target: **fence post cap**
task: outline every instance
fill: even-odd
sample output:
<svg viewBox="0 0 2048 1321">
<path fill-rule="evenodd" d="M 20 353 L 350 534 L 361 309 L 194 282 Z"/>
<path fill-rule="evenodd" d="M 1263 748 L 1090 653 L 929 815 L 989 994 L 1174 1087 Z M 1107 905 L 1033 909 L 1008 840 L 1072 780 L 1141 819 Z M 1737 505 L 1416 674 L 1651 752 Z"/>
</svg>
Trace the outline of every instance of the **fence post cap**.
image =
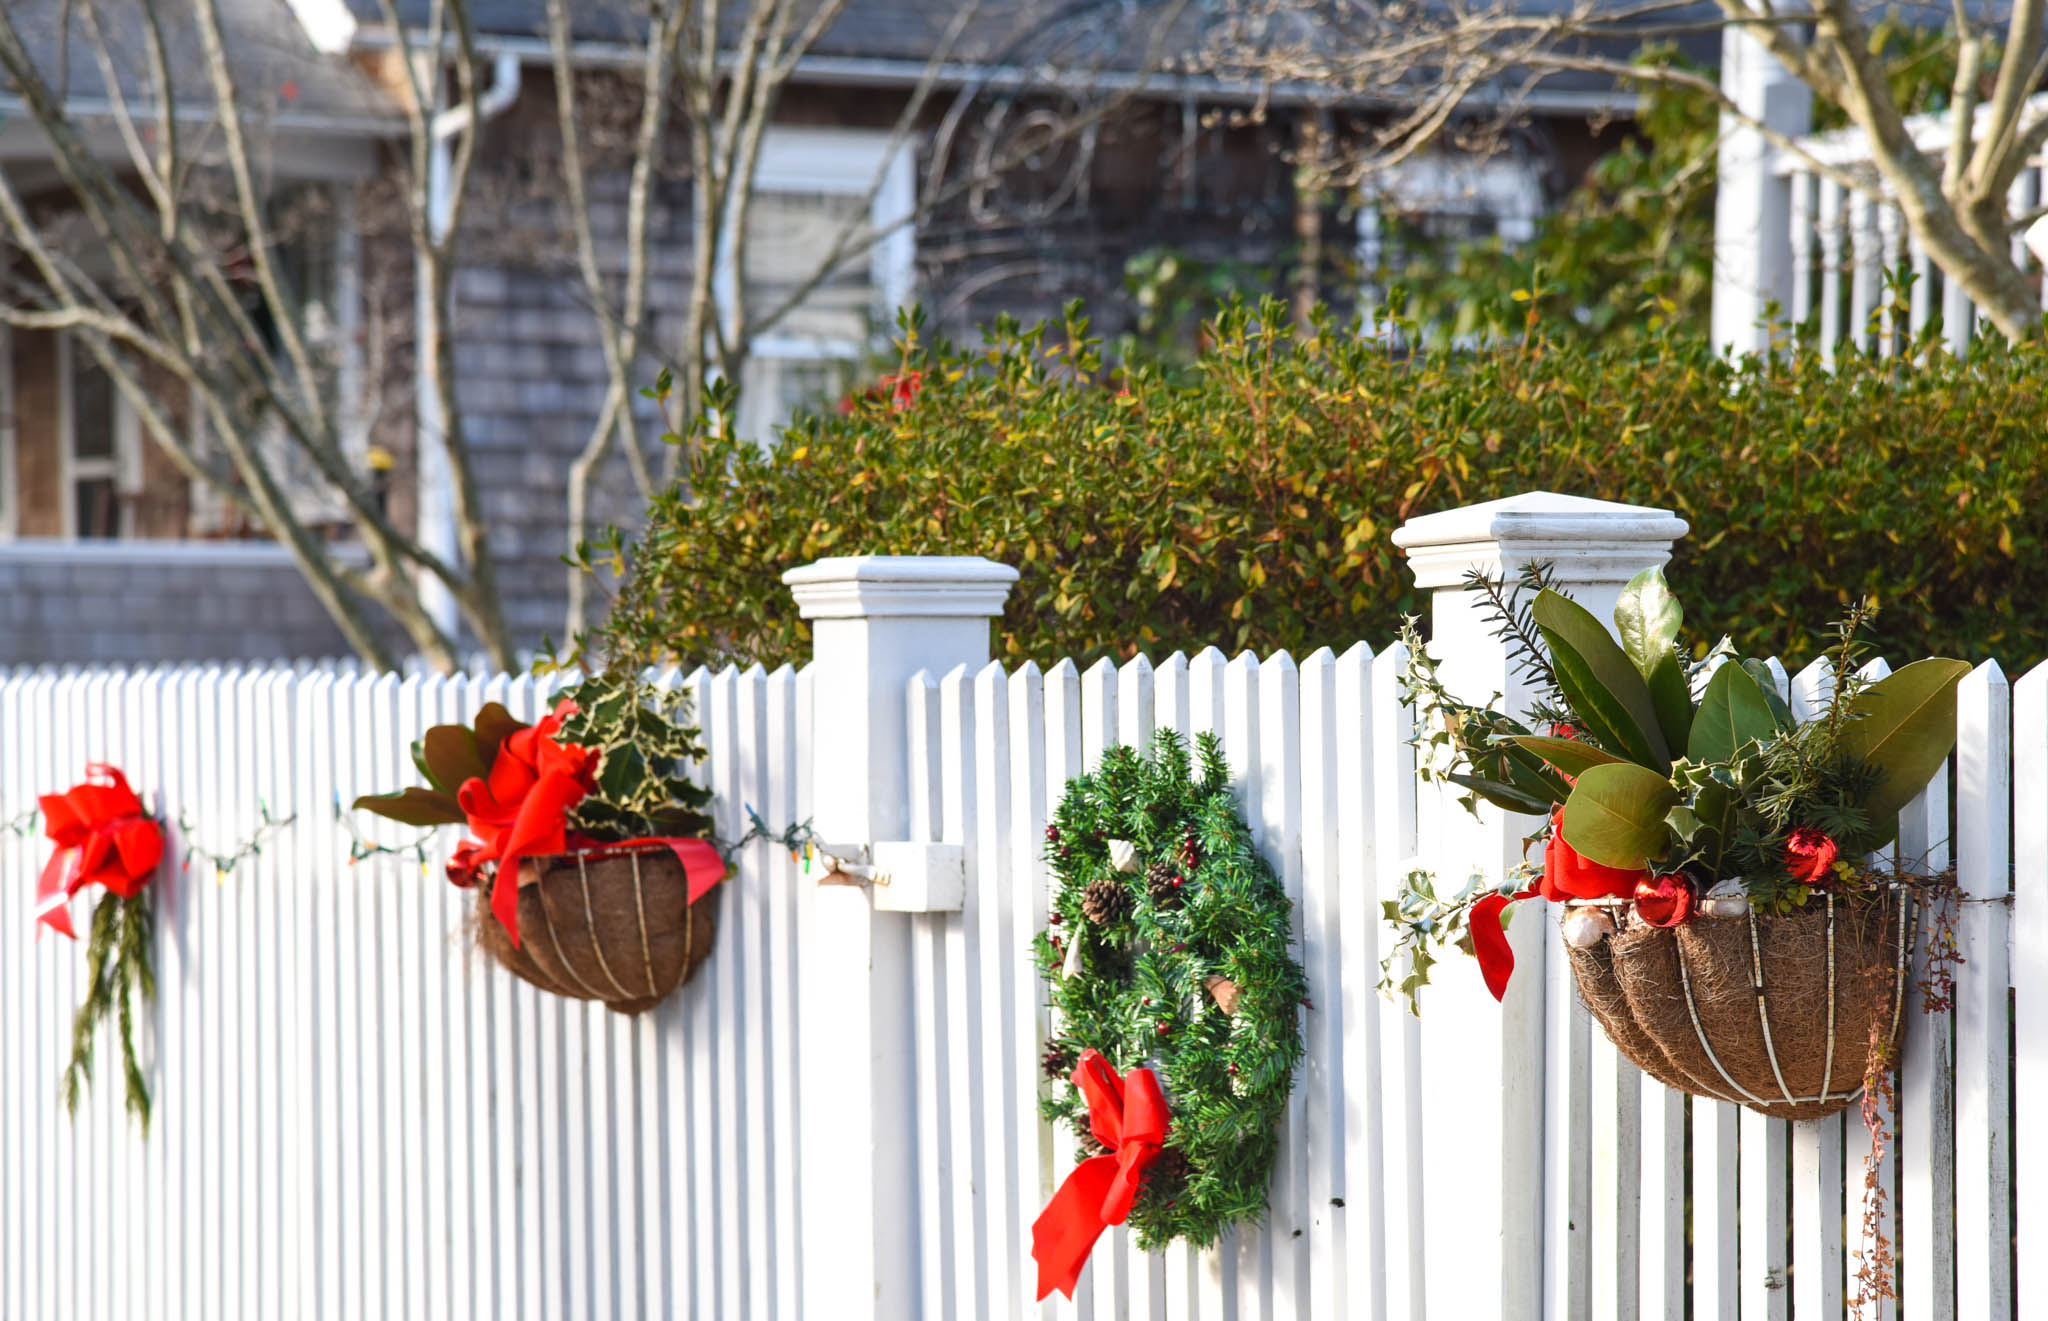
<svg viewBox="0 0 2048 1321">
<path fill-rule="evenodd" d="M 1393 533 L 1393 542 L 1407 554 L 1419 588 L 1456 587 L 1474 567 L 1496 575 L 1510 575 L 1528 563 L 1551 563 L 1562 582 L 1603 582 L 1618 575 L 1624 581 L 1642 568 L 1664 564 L 1669 558 L 1670 546 L 1690 529 L 1687 523 L 1667 510 L 1549 492 L 1532 492 L 1413 518 Z"/>
<path fill-rule="evenodd" d="M 1002 614 L 1008 591 L 1019 575 L 1016 568 L 977 556 L 911 556 L 867 555 L 831 557 L 786 571 L 781 580 L 790 588 L 804 619 L 889 616 L 995 617 Z"/>
</svg>

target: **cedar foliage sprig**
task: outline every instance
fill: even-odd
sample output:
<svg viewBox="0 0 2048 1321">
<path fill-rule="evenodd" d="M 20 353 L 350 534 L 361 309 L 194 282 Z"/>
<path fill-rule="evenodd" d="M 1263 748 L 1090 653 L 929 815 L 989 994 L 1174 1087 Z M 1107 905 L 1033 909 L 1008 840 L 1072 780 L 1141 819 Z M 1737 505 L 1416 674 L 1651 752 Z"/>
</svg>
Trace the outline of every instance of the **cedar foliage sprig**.
<svg viewBox="0 0 2048 1321">
<path fill-rule="evenodd" d="M 71 1056 L 63 1075 L 62 1088 L 67 1111 L 74 1117 L 85 1088 L 92 1081 L 94 1037 L 110 1012 L 115 1014 L 125 1086 L 126 1107 L 147 1133 L 152 1103 L 134 1044 L 134 1001 L 137 990 L 145 1004 L 155 1002 L 156 984 L 152 955 L 153 913 L 149 888 L 130 899 L 109 893 L 101 897 L 94 910 L 88 944 L 88 991 L 74 1018 Z"/>
<path fill-rule="evenodd" d="M 1212 1243 L 1226 1226 L 1262 1218 L 1281 1119 L 1303 1051 L 1299 1014 L 1307 998 L 1306 978 L 1291 952 L 1291 900 L 1255 847 L 1232 793 L 1225 759 L 1213 734 L 1198 735 L 1194 756 L 1181 738 L 1162 730 L 1144 757 L 1124 746 L 1107 751 L 1098 770 L 1069 783 L 1046 845 L 1056 881 L 1053 925 L 1034 939 L 1035 961 L 1049 982 L 1058 1028 L 1050 1052 L 1062 1060 L 1092 1046 L 1118 1070 L 1153 1067 L 1172 1107 L 1165 1157 L 1149 1173 L 1129 1221 L 1141 1250 L 1154 1250 L 1177 1238 L 1198 1245 Z M 1040 1104 L 1047 1118 L 1071 1128 L 1088 1156 L 1094 1154 L 1085 1101 L 1063 1075 Z M 1107 878 L 1126 887 L 1130 901 L 1106 925 L 1089 922 L 1080 903 L 1086 887 Z M 1182 881 L 1170 903 L 1156 902 L 1146 873 L 1160 861 L 1173 865 Z M 1112 838 L 1134 842 L 1140 863 L 1134 872 L 1117 872 L 1107 854 Z M 1233 1013 L 1225 1013 L 1208 990 L 1210 977 L 1225 977 L 1239 988 Z M 1062 978 L 1069 940 L 1082 942 L 1076 975 Z"/>
<path fill-rule="evenodd" d="M 1469 570 L 1464 577 L 1465 588 L 1480 595 L 1482 616 L 1492 625 L 1492 635 L 1504 643 L 1512 672 L 1526 682 L 1534 693 L 1531 721 L 1538 727 L 1571 722 L 1570 712 L 1546 647 L 1533 616 L 1531 601 L 1544 590 L 1557 587 L 1554 566 L 1547 562 L 1523 564 L 1512 585 L 1481 566 Z"/>
</svg>

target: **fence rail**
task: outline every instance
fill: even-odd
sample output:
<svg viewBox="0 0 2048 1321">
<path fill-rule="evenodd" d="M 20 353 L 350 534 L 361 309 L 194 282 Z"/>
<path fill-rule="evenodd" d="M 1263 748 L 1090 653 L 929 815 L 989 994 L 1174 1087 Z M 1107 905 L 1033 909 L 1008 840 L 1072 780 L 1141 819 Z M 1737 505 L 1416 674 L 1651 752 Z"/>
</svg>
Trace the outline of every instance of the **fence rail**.
<svg viewBox="0 0 2048 1321">
<path fill-rule="evenodd" d="M 1114 665 L 970 666 L 909 679 L 904 719 L 874 733 L 907 747 L 908 837 L 964 845 L 969 877 L 962 910 L 904 917 L 913 1168 L 915 1295 L 923 1317 L 1238 1318 L 1837 1318 L 1848 1314 L 1863 1252 L 1863 1126 L 1855 1114 L 1796 1125 L 1664 1090 L 1617 1056 L 1578 1003 L 1550 916 L 1526 911 L 1513 932 L 1527 980 L 1497 1007 L 1462 960 L 1445 963 L 1418 1019 L 1378 995 L 1380 903 L 1416 864 L 1455 879 L 1520 830 L 1496 819 L 1487 834 L 1416 775 L 1396 682 L 1404 652 L 1360 645 L 1303 657 L 1200 654 Z M 828 943 L 795 864 L 768 842 L 752 843 L 719 898 L 719 944 L 698 977 L 657 1011 L 635 1019 L 539 993 L 489 965 L 466 936 L 472 897 L 439 879 L 438 855 L 355 864 L 334 804 L 407 779 L 410 739 L 495 697 L 531 714 L 544 698 L 530 678 L 383 676 L 313 670 L 164 668 L 0 678 L 0 817 L 73 780 L 88 759 L 120 762 L 175 829 L 158 911 L 159 1000 L 143 1031 L 158 1111 L 147 1141 L 124 1118 L 111 1054 L 75 1123 L 56 1094 L 83 971 L 76 945 L 28 938 L 27 899 L 45 848 L 35 837 L 0 837 L 0 876 L 19 916 L 0 976 L 0 1317 L 34 1319 L 377 1316 L 839 1318 L 855 1305 L 815 1269 L 806 1105 L 837 1104 L 840 1079 L 803 1075 L 798 989 Z M 1103 1241 L 1073 1302 L 1033 1303 L 1028 1227 L 1076 1153 L 1037 1115 L 1049 1011 L 1027 949 L 1048 910 L 1042 832 L 1067 779 L 1158 729 L 1219 734 L 1254 834 L 1290 894 L 1313 1003 L 1266 1222 L 1207 1250 L 1138 1255 L 1120 1230 Z M 2048 665 L 2012 683 L 1988 662 L 1962 684 L 1956 756 L 1905 815 L 1898 853 L 1957 868 L 1964 889 L 1956 1008 L 1909 1022 L 1877 1227 L 1898 1247 L 1901 1297 L 1870 1314 L 1906 1321 L 2013 1317 L 2048 1255 L 2048 1183 L 2037 1133 L 2012 1121 L 2048 1104 Z M 704 725 L 719 835 L 739 838 L 750 805 L 774 826 L 809 818 L 816 775 L 812 668 L 683 675 Z M 218 879 L 181 867 L 194 841 L 216 851 L 257 826 L 259 802 L 297 819 L 259 858 Z M 1780 679 L 1796 711 L 1823 701 L 1831 676 L 1822 663 Z M 363 821 L 366 835 L 398 845 L 404 830 Z"/>
</svg>

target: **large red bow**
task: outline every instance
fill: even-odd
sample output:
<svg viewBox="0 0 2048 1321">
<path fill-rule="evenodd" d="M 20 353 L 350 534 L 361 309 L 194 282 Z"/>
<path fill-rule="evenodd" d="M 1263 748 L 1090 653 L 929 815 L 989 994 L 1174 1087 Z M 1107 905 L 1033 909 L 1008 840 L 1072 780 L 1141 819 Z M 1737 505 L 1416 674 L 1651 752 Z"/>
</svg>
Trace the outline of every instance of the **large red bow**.
<svg viewBox="0 0 2048 1321">
<path fill-rule="evenodd" d="M 1517 894 L 1490 894 L 1477 901 L 1467 919 L 1475 954 L 1489 992 L 1498 1000 L 1503 997 L 1515 963 L 1503 925 L 1507 908 L 1524 899 L 1537 898 L 1553 902 L 1634 896 L 1638 882 L 1648 878 L 1648 871 L 1614 868 L 1588 860 L 1564 839 L 1561 807 L 1553 811 L 1551 833 L 1546 848 L 1543 874 L 1534 884 Z"/>
<path fill-rule="evenodd" d="M 141 803 L 121 771 L 107 764 L 88 764 L 87 781 L 62 794 L 39 797 L 46 835 L 58 846 L 42 873 L 37 890 L 36 921 L 75 939 L 67 903 L 78 890 L 96 882 L 122 898 L 133 898 L 147 885 L 162 858 L 164 839 L 162 828 L 145 814 Z"/>
<path fill-rule="evenodd" d="M 463 850 L 463 859 L 472 867 L 495 861 L 498 869 L 491 896 L 492 911 L 517 947 L 518 943 L 517 900 L 519 865 L 524 856 L 558 854 L 567 851 L 566 826 L 568 812 L 595 788 L 595 774 L 601 753 L 580 745 L 559 743 L 555 738 L 566 718 L 577 711 L 575 704 L 566 698 L 536 724 L 504 738 L 485 778 L 470 778 L 458 788 L 457 799 L 480 846 Z"/>
<path fill-rule="evenodd" d="M 1647 870 L 1615 868 L 1594 862 L 1578 852 L 1564 839 L 1563 808 L 1559 807 L 1552 813 L 1552 830 L 1546 847 L 1544 873 L 1540 881 L 1541 897 L 1554 902 L 1631 897 L 1638 882 L 1648 876 Z"/>
<path fill-rule="evenodd" d="M 1071 1299 L 1081 1269 L 1104 1228 L 1125 1222 L 1142 1184 L 1145 1169 L 1160 1155 L 1171 1115 L 1153 1071 L 1139 1067 L 1120 1077 L 1098 1050 L 1084 1050 L 1071 1077 L 1088 1102 L 1091 1132 L 1110 1151 L 1081 1162 L 1068 1176 L 1033 1226 L 1032 1256 L 1038 1265 L 1038 1299 L 1057 1289 Z"/>
<path fill-rule="evenodd" d="M 726 863 L 713 845 L 700 839 L 652 837 L 600 844 L 567 829 L 568 812 L 593 790 L 601 750 L 556 741 L 564 721 L 578 710 L 573 702 L 564 698 L 548 717 L 503 739 L 486 778 L 471 778 L 458 787 L 457 799 L 477 840 L 458 846 L 448 871 L 457 884 L 473 885 L 485 863 L 496 863 L 490 907 L 516 948 L 520 942 L 517 898 L 521 860 L 530 856 L 552 856 L 574 851 L 611 852 L 658 844 L 673 851 L 686 871 L 689 902 L 694 902 L 726 875 Z"/>
</svg>

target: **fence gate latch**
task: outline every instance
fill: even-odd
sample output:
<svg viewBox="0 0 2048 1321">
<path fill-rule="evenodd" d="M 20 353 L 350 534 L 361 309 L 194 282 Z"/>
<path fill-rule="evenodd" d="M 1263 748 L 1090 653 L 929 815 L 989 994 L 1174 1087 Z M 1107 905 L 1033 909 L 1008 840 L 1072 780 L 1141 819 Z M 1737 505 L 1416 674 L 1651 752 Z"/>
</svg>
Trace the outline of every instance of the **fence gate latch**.
<svg viewBox="0 0 2048 1321">
<path fill-rule="evenodd" d="M 957 911 L 962 908 L 965 890 L 964 845 L 920 842 L 879 842 L 873 845 L 872 901 L 876 910 L 898 912 L 930 912 Z"/>
</svg>

